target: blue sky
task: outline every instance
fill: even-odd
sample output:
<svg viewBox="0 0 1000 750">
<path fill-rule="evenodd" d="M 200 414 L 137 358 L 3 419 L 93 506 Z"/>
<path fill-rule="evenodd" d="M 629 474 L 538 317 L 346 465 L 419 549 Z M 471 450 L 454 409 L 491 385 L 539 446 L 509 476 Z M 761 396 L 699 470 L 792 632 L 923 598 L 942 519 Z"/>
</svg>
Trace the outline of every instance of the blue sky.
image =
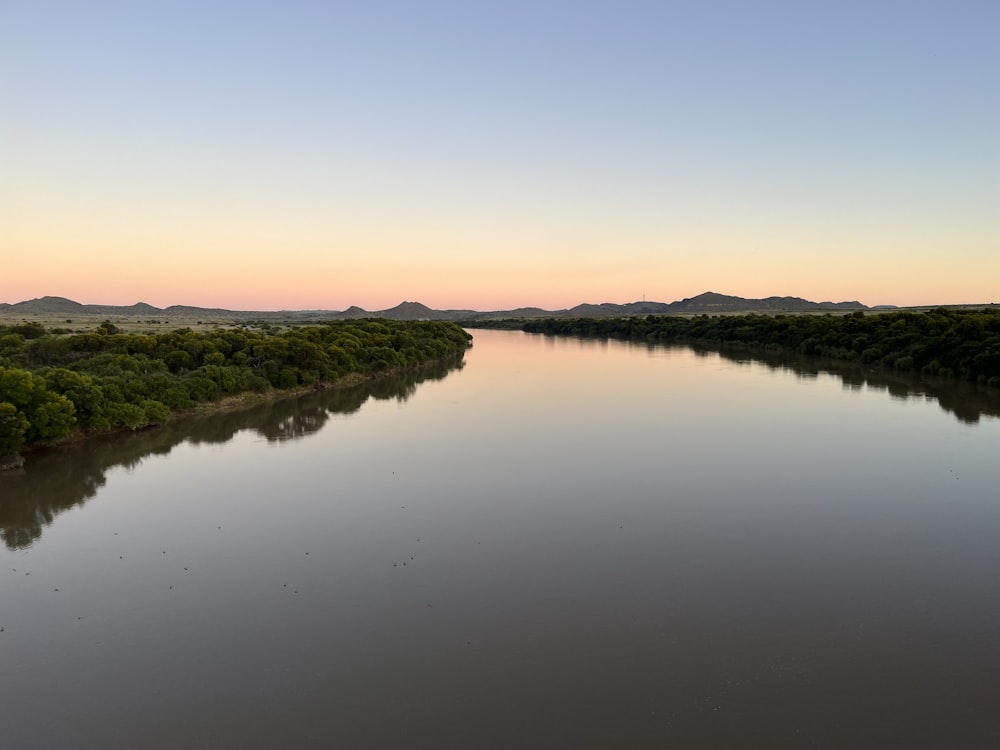
<svg viewBox="0 0 1000 750">
<path fill-rule="evenodd" d="M 55 293 L 90 302 L 218 305 L 244 308 L 387 307 L 407 298 L 442 307 L 495 308 L 685 297 L 710 289 L 750 297 L 777 294 L 901 304 L 996 301 L 1000 276 L 1000 2 L 334 3 L 0 3 L 0 251 L 12 271 L 0 278 L 2 302 Z"/>
</svg>

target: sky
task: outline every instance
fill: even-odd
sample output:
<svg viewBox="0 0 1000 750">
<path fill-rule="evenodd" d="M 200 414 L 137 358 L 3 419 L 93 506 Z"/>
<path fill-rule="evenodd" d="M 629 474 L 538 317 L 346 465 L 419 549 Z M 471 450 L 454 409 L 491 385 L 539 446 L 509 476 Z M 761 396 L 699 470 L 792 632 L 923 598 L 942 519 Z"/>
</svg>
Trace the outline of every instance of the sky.
<svg viewBox="0 0 1000 750">
<path fill-rule="evenodd" d="M 54 295 L 94 304 L 193 305 L 245 310 L 387 308 L 407 299 L 441 309 L 563 308 L 584 302 L 672 301 L 709 291 L 754 298 L 774 295 L 901 305 L 1000 302 L 1000 1 L 845 0 L 555 1 L 192 2 L 0 0 L 0 303 Z"/>
</svg>

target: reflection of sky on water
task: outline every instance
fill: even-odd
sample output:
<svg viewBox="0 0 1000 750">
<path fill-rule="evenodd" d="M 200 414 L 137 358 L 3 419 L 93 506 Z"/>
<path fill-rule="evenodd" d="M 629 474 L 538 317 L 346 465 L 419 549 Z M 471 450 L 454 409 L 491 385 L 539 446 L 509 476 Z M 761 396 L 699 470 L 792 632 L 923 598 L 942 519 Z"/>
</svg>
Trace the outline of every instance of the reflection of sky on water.
<svg viewBox="0 0 1000 750">
<path fill-rule="evenodd" d="M 190 425 L 51 452 L 3 487 L 22 487 L 25 511 L 4 526 L 27 540 L 0 551 L 0 672 L 9 687 L 7 737 L 14 746 L 113 746 L 116 741 L 152 747 L 206 746 L 491 747 L 740 746 L 748 736 L 761 746 L 990 747 L 995 736 L 996 608 L 1000 468 L 993 459 L 1000 421 L 964 424 L 926 399 L 894 400 L 876 387 L 846 388 L 840 376 L 734 361 L 718 354 L 479 331 L 464 368 L 379 400 L 330 393 L 266 405 L 260 413 L 217 415 Z M 331 410 L 325 397 L 365 406 Z"/>
<path fill-rule="evenodd" d="M 25 469 L 13 472 L 0 472 L 0 536 L 10 549 L 29 547 L 59 512 L 92 498 L 105 483 L 107 470 L 117 467 L 132 470 L 146 462 L 150 456 L 170 455 L 179 444 L 223 445 L 247 430 L 272 443 L 304 437 L 318 432 L 333 414 L 348 415 L 357 412 L 371 399 L 403 402 L 415 393 L 418 384 L 442 378 L 459 365 L 441 364 L 351 387 L 327 389 L 300 397 L 280 398 L 249 407 L 177 420 L 166 425 L 133 433 L 121 433 L 93 438 L 84 442 L 31 453 Z"/>
</svg>

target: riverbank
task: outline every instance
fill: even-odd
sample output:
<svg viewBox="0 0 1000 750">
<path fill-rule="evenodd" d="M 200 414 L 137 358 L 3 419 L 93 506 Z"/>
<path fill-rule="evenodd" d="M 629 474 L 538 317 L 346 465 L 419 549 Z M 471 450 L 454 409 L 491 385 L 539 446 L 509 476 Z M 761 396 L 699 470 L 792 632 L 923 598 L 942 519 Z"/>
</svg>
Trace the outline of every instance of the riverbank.
<svg viewBox="0 0 1000 750">
<path fill-rule="evenodd" d="M 654 316 L 623 318 L 554 318 L 508 321 L 490 327 L 505 327 L 533 333 L 627 340 L 632 342 L 744 347 L 749 350 L 815 356 L 904 373 L 910 372 L 1000 387 L 1000 309 L 991 307 L 975 310 L 938 308 L 920 313 L 905 311 L 868 314 L 859 311 L 840 316 L 826 314 L 703 316 L 692 317 Z"/>
<path fill-rule="evenodd" d="M 24 464 L 24 458 L 20 453 L 17 453 L 0 456 L 0 471 L 7 471 L 21 468 Z"/>
<path fill-rule="evenodd" d="M 32 446 L 51 445 L 88 436 L 93 431 L 133 430 L 165 422 L 193 408 L 219 409 L 219 405 L 252 402 L 271 392 L 290 393 L 355 382 L 452 357 L 462 357 L 472 337 L 455 324 L 430 321 L 388 321 L 364 319 L 282 330 L 220 329 L 202 333 L 186 329 L 151 334 L 123 333 L 112 324 L 104 324 L 92 333 L 69 335 L 35 326 L 0 327 L 0 455 L 12 456 Z"/>
<path fill-rule="evenodd" d="M 94 439 L 158 429 L 165 425 L 194 417 L 215 415 L 245 410 L 268 402 L 305 395 L 321 391 L 352 388 L 368 383 L 386 380 L 408 373 L 416 373 L 452 363 L 459 364 L 464 357 L 464 352 L 410 366 L 393 368 L 370 374 L 350 373 L 337 379 L 283 389 L 273 387 L 263 391 L 248 391 L 196 404 L 192 407 L 171 412 L 165 420 L 135 427 L 121 426 L 105 429 L 77 429 L 54 441 L 22 447 L 18 452 L 0 456 L 0 471 L 12 471 L 22 468 L 32 454 L 53 448 L 80 443 Z"/>
</svg>

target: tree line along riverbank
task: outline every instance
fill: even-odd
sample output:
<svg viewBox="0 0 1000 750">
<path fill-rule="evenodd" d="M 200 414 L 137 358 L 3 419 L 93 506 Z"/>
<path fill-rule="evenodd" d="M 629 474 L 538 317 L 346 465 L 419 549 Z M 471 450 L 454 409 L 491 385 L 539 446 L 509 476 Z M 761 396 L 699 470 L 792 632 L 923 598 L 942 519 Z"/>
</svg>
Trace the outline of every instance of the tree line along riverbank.
<svg viewBox="0 0 1000 750">
<path fill-rule="evenodd" d="M 860 363 L 868 366 L 972 381 L 1000 388 L 1000 309 L 958 310 L 939 308 L 924 312 L 903 311 L 868 314 L 858 311 L 846 315 L 814 314 L 789 315 L 657 316 L 614 318 L 552 318 L 474 323 L 475 327 L 510 328 L 543 334 L 667 343 L 698 343 L 744 347 L 772 352 L 791 352 Z"/>
<path fill-rule="evenodd" d="M 90 332 L 74 334 L 36 324 L 0 325 L 0 464 L 19 465 L 22 450 L 63 440 L 72 433 L 142 427 L 163 423 L 175 413 L 243 394 L 294 389 L 386 373 L 463 355 L 472 338 L 454 323 L 427 321 L 400 321 L 368 319 L 289 328 L 258 330 L 243 327 L 197 332 L 187 328 L 161 333 L 123 333 L 108 321 Z"/>
</svg>

